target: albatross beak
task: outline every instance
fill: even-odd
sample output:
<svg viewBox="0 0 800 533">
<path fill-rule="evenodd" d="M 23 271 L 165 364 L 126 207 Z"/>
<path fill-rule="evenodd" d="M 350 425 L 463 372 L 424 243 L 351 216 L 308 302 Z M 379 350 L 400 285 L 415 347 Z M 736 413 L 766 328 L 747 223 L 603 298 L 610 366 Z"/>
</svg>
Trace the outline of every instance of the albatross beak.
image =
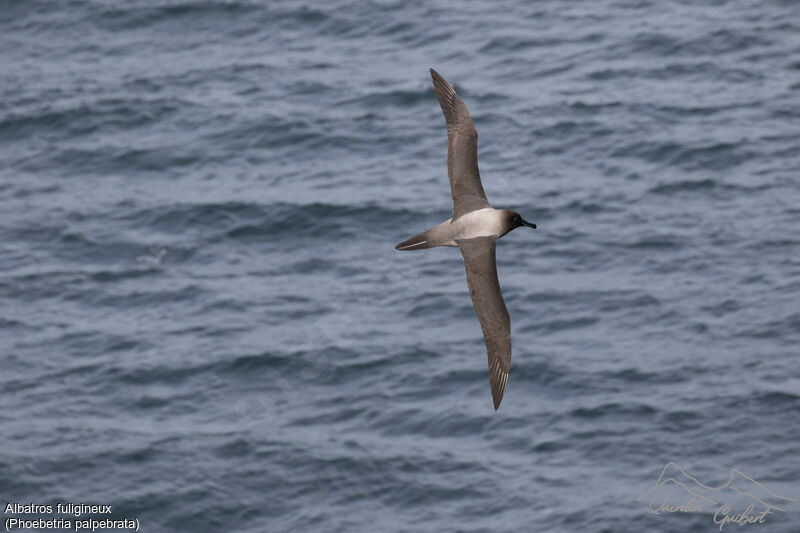
<svg viewBox="0 0 800 533">
<path fill-rule="evenodd" d="M 521 223 L 531 228 L 536 229 L 537 227 L 535 223 L 528 222 L 523 219 Z"/>
</svg>

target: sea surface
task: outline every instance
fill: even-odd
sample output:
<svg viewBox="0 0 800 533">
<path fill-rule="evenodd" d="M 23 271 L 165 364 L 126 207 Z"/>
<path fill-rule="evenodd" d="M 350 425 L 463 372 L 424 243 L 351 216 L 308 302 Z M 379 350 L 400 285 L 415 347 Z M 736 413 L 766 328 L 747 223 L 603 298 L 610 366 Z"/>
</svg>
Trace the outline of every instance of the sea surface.
<svg viewBox="0 0 800 533">
<path fill-rule="evenodd" d="M 738 495 L 729 515 L 740 514 L 755 490 L 774 505 L 762 524 L 723 524 L 723 532 L 794 533 L 800 531 L 800 4 L 793 1 L 353 1 L 0 0 L 0 503 L 112 505 L 111 514 L 93 513 L 89 518 L 138 519 L 143 532 L 715 532 L 718 507 Z M 484 343 L 466 285 L 462 259 L 454 248 L 398 253 L 393 245 L 451 217 L 444 120 L 430 85 L 432 66 L 463 96 L 480 133 L 480 170 L 492 205 L 517 210 L 540 229 L 518 228 L 497 244 L 499 277 L 512 320 L 513 355 L 509 385 L 498 413 L 492 408 Z M 716 504 L 694 497 L 703 509 L 651 512 L 653 488 L 665 466 L 676 507 L 692 499 L 677 483 L 701 482 Z M 40 511 L 2 514 L 7 518 L 71 518 Z"/>
</svg>

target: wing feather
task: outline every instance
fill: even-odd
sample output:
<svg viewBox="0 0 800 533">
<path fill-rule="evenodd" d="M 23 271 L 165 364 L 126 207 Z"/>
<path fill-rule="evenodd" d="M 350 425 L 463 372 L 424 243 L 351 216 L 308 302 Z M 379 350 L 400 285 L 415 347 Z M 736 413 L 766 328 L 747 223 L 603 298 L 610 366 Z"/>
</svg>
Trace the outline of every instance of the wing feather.
<svg viewBox="0 0 800 533">
<path fill-rule="evenodd" d="M 479 237 L 458 242 L 465 264 L 468 285 L 475 310 L 481 325 L 487 350 L 491 391 L 495 410 L 499 409 L 508 380 L 511 357 L 510 317 L 503 299 L 496 268 L 496 237 Z"/>
<path fill-rule="evenodd" d="M 446 120 L 448 137 L 448 174 L 454 206 L 454 219 L 466 213 L 490 206 L 482 186 L 478 169 L 477 148 L 478 133 L 466 106 L 449 83 L 433 69 L 430 69 L 434 90 Z"/>
</svg>

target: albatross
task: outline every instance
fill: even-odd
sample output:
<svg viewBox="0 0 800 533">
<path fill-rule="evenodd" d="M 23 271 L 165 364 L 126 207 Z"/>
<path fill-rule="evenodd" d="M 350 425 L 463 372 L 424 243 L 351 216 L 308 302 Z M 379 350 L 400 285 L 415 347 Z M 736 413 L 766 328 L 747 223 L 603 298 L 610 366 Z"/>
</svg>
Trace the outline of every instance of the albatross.
<svg viewBox="0 0 800 533">
<path fill-rule="evenodd" d="M 397 244 L 394 249 L 402 251 L 420 250 L 441 246 L 459 247 L 464 261 L 468 286 L 473 304 L 482 329 L 488 356 L 489 380 L 495 411 L 499 408 L 507 385 L 511 358 L 510 318 L 503 298 L 496 267 L 496 240 L 518 227 L 525 226 L 536 229 L 536 225 L 523 219 L 520 214 L 512 210 L 492 208 L 486 197 L 479 174 L 477 156 L 478 133 L 466 106 L 450 84 L 434 70 L 430 69 L 434 90 L 446 120 L 448 141 L 447 167 L 453 202 L 453 217 L 439 225 Z"/>
</svg>

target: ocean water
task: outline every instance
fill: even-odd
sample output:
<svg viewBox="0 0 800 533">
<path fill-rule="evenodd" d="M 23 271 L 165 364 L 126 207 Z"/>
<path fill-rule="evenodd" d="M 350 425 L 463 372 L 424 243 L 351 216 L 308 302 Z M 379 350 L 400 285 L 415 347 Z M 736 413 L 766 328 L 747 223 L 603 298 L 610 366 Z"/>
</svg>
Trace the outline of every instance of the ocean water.
<svg viewBox="0 0 800 533">
<path fill-rule="evenodd" d="M 0 503 L 112 505 L 90 518 L 138 519 L 142 532 L 720 531 L 713 514 L 727 501 L 737 515 L 756 493 L 773 508 L 763 524 L 723 524 L 723 531 L 800 532 L 800 6 L 796 2 L 599 0 L 595 2 L 355 1 L 138 0 L 0 1 L 0 301 Z M 509 385 L 499 412 L 492 409 L 483 339 L 466 287 L 461 255 L 451 247 L 401 254 L 393 245 L 450 217 L 444 120 L 432 91 L 429 66 L 452 82 L 469 107 L 480 134 L 480 169 L 492 205 L 517 210 L 540 229 L 515 231 L 498 242 L 498 272 L 512 320 L 513 355 Z M 650 512 L 652 489 L 666 465 L 667 476 L 706 493 L 702 511 Z M 674 483 L 660 489 L 674 506 L 692 499 Z M 67 514 L 22 511 L 2 518 L 70 518 Z"/>
</svg>

